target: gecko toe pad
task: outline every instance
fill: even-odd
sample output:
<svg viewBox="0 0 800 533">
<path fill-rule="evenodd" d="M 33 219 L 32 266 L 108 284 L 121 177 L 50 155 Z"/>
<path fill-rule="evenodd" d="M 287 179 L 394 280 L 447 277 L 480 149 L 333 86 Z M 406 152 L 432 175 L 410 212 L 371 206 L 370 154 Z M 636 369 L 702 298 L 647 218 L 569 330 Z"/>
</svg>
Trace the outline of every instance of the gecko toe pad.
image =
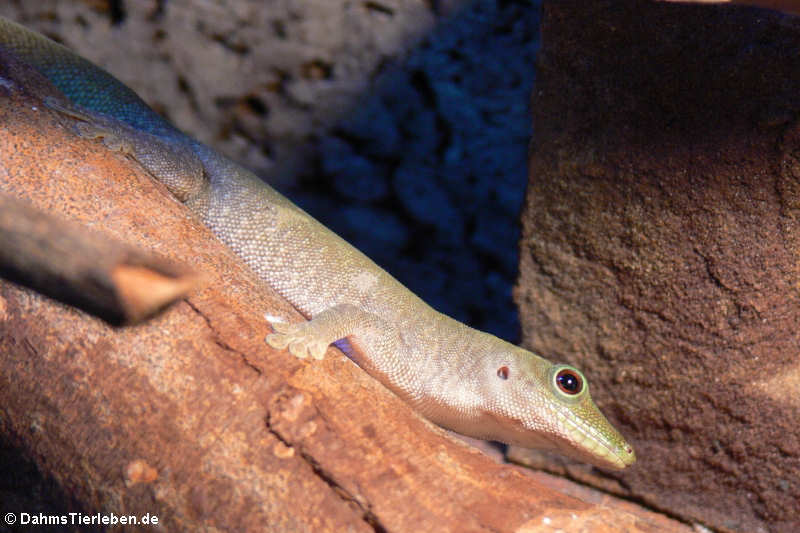
<svg viewBox="0 0 800 533">
<path fill-rule="evenodd" d="M 272 324 L 275 333 L 266 336 L 266 340 L 267 344 L 276 349 L 284 349 L 288 347 L 290 353 L 296 357 L 303 359 L 310 357 L 319 360 L 323 359 L 328 344 L 313 337 L 313 333 L 306 323 L 293 324 L 276 322 Z"/>
</svg>

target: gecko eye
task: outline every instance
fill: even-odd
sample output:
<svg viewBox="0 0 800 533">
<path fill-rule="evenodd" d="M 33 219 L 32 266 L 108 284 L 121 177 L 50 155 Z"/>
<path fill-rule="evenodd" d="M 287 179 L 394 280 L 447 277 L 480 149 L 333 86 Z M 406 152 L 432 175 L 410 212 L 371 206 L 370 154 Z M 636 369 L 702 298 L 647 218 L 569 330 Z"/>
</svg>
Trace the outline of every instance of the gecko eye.
<svg viewBox="0 0 800 533">
<path fill-rule="evenodd" d="M 509 376 L 509 370 L 508 366 L 500 366 L 497 371 L 497 375 L 500 379 L 505 380 L 507 380 Z"/>
<path fill-rule="evenodd" d="M 583 378 L 576 372 L 570 368 L 566 368 L 561 370 L 556 374 L 555 381 L 559 389 L 564 393 L 571 396 L 579 394 L 583 389 Z"/>
</svg>

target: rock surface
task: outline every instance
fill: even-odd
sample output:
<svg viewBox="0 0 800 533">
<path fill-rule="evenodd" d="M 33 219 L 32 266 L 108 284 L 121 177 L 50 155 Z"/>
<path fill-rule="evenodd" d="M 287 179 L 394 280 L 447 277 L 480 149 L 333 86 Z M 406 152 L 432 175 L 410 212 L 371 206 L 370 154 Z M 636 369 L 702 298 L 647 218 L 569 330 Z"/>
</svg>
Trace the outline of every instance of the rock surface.
<svg viewBox="0 0 800 533">
<path fill-rule="evenodd" d="M 526 345 L 553 358 L 572 361 L 588 372 L 596 401 L 632 442 L 639 458 L 636 467 L 597 483 L 676 515 L 724 531 L 789 533 L 800 530 L 800 357 L 800 290 L 800 203 L 797 199 L 800 188 L 800 19 L 751 8 L 694 6 L 626 1 L 554 1 L 545 4 L 542 47 L 534 103 L 536 132 L 524 221 L 518 296 Z M 566 471 L 578 478 L 591 478 L 581 466 L 567 466 Z"/>
</svg>

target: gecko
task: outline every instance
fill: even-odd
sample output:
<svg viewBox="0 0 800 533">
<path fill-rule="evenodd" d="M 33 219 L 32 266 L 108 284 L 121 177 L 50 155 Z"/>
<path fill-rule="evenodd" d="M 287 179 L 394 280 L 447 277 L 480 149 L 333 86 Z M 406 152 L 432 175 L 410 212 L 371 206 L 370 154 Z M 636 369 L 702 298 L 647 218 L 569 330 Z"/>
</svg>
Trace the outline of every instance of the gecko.
<svg viewBox="0 0 800 533">
<path fill-rule="evenodd" d="M 68 117 L 80 137 L 100 139 L 110 150 L 130 155 L 244 261 L 262 280 L 288 301 L 308 320 L 292 323 L 270 319 L 273 331 L 264 342 L 299 358 L 322 359 L 331 344 L 335 344 L 360 367 L 434 423 L 463 435 L 556 452 L 599 467 L 622 470 L 636 461 L 634 449 L 592 402 L 586 376 L 572 365 L 556 363 L 485 332 L 478 331 L 433 309 L 371 260 L 242 166 L 177 129 L 111 74 L 59 44 L 10 20 L 0 18 L 0 45 L 47 78 L 64 97 L 47 99 L 47 105 Z"/>
</svg>

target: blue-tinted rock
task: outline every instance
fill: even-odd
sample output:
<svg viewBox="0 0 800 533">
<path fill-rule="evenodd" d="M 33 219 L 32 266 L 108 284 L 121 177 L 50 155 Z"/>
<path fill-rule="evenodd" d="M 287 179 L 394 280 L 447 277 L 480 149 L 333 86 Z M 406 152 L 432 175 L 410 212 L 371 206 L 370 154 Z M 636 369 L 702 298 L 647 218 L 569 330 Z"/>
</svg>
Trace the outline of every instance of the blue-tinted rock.
<svg viewBox="0 0 800 533">
<path fill-rule="evenodd" d="M 368 98 L 361 104 L 355 106 L 350 115 L 339 124 L 339 128 L 349 137 L 355 139 L 359 144 L 359 151 L 369 156 L 385 158 L 395 155 L 400 148 L 401 140 L 396 121 L 396 115 L 386 107 L 379 96 L 373 96 Z"/>
<path fill-rule="evenodd" d="M 441 311 L 507 339 L 515 339 L 518 334 L 510 292 L 516 275 L 519 231 L 517 223 L 527 178 L 527 151 L 532 129 L 529 104 L 534 78 L 535 56 L 538 45 L 538 3 L 475 0 L 452 12 L 403 62 L 386 62 L 372 87 L 334 129 L 346 146 L 334 144 L 324 148 L 323 169 L 326 179 L 331 179 L 339 202 L 356 202 L 361 206 L 346 212 L 338 207 L 329 225 L 364 250 L 408 286 Z M 394 209 L 395 215 L 387 225 L 376 218 Z"/>
<path fill-rule="evenodd" d="M 407 226 L 394 214 L 386 210 L 357 206 L 349 206 L 341 209 L 341 221 L 343 228 L 343 236 L 348 239 L 350 235 L 359 235 L 359 248 L 368 256 L 379 262 L 397 256 L 398 252 L 407 246 L 410 236 Z"/>
<path fill-rule="evenodd" d="M 364 202 L 371 202 L 385 198 L 389 191 L 388 180 L 383 169 L 364 157 L 353 152 L 350 144 L 336 137 L 327 137 L 322 141 L 320 146 L 323 172 L 328 176 L 335 190 L 346 198 Z"/>
<path fill-rule="evenodd" d="M 424 161 L 435 156 L 436 151 L 441 143 L 442 134 L 437 123 L 436 113 L 431 108 L 423 107 L 407 114 L 400 127 L 404 137 L 404 145 L 402 154 L 406 161 Z"/>
<path fill-rule="evenodd" d="M 437 99 L 437 107 L 439 112 L 453 131 L 462 132 L 466 135 L 474 134 L 484 123 L 475 105 L 475 99 L 465 92 L 457 85 L 451 82 L 435 82 L 433 86 Z"/>
<path fill-rule="evenodd" d="M 496 206 L 491 206 L 478 214 L 476 218 L 475 227 L 470 243 L 478 251 L 491 257 L 500 265 L 507 276 L 513 276 L 517 270 L 518 258 L 518 244 L 520 233 L 516 222 L 517 218 L 497 211 Z"/>
<path fill-rule="evenodd" d="M 395 171 L 393 183 L 394 189 L 401 204 L 409 215 L 413 217 L 418 223 L 435 227 L 438 235 L 446 242 L 451 243 L 462 242 L 464 222 L 460 212 L 456 209 L 445 191 L 437 180 L 434 173 L 424 167 L 402 166 Z"/>
</svg>

